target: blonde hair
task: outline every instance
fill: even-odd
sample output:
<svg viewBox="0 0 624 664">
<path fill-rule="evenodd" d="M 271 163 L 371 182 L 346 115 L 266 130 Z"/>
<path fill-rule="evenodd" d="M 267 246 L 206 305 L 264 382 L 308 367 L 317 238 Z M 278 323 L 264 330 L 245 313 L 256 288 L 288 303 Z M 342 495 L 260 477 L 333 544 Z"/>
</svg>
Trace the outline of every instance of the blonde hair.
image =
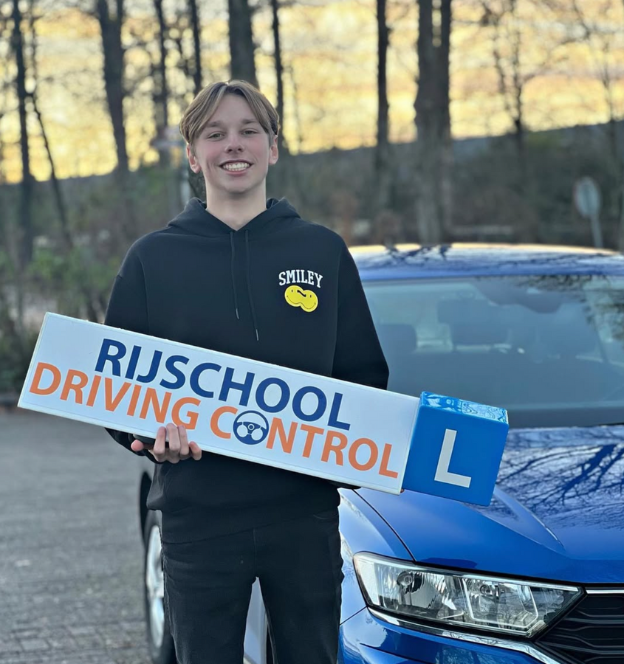
<svg viewBox="0 0 624 664">
<path fill-rule="evenodd" d="M 189 146 L 194 152 L 194 143 L 205 127 L 216 110 L 223 97 L 227 94 L 237 95 L 245 99 L 249 105 L 256 119 L 268 136 L 270 145 L 279 132 L 279 117 L 277 111 L 265 96 L 254 85 L 242 80 L 234 80 L 225 82 L 217 82 L 205 87 L 199 92 L 185 111 L 179 126 L 180 132 Z"/>
</svg>

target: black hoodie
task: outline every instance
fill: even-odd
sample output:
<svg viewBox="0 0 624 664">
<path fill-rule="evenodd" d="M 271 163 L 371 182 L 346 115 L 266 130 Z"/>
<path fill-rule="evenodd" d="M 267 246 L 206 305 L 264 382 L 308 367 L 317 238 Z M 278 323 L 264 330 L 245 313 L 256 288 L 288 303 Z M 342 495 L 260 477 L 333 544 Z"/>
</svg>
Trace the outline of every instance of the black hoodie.
<svg viewBox="0 0 624 664">
<path fill-rule="evenodd" d="M 140 238 L 128 251 L 114 284 L 105 321 L 107 325 L 308 372 L 386 389 L 388 372 L 354 261 L 341 237 L 325 227 L 302 220 L 287 200 L 269 199 L 266 209 L 237 232 L 209 213 L 199 199 L 191 199 L 183 212 L 164 228 Z M 157 464 L 147 506 L 163 512 L 163 541 L 180 542 L 226 534 L 330 509 L 340 502 L 336 486 L 326 480 L 206 452 L 199 461 L 189 460 L 175 464 Z M 109 431 L 116 441 L 129 449 L 134 436 L 123 432 Z"/>
</svg>

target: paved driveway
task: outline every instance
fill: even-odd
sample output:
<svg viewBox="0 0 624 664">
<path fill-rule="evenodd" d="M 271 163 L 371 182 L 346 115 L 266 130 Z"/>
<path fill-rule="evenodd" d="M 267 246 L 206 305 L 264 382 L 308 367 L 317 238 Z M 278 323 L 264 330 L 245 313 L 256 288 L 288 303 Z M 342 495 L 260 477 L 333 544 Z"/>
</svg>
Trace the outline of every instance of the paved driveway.
<svg viewBox="0 0 624 664">
<path fill-rule="evenodd" d="M 0 664 L 148 664 L 144 632 L 142 596 L 142 555 L 137 512 L 136 460 L 98 428 L 69 420 L 22 411 L 0 414 Z"/>
</svg>

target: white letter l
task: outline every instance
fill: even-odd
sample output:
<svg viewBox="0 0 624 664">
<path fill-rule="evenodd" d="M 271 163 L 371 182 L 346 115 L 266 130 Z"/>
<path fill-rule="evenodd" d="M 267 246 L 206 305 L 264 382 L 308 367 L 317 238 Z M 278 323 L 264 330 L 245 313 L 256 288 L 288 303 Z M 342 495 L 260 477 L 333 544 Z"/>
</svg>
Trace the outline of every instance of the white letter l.
<svg viewBox="0 0 624 664">
<path fill-rule="evenodd" d="M 449 468 L 454 447 L 457 431 L 446 428 L 441 451 L 435 475 L 435 481 L 442 482 L 468 488 L 470 487 L 471 477 L 449 472 Z"/>
</svg>

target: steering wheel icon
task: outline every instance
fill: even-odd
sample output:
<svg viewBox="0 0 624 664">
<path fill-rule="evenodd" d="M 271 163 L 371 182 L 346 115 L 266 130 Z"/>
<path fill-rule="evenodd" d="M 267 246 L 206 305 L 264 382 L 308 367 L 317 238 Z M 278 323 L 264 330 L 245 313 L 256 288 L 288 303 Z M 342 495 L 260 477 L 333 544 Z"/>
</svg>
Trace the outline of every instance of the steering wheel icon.
<svg viewBox="0 0 624 664">
<path fill-rule="evenodd" d="M 250 445 L 258 444 L 264 440 L 268 434 L 269 426 L 267 419 L 260 413 L 256 411 L 245 411 L 237 416 L 234 422 L 233 429 L 234 434 L 239 441 L 245 444 Z"/>
</svg>

